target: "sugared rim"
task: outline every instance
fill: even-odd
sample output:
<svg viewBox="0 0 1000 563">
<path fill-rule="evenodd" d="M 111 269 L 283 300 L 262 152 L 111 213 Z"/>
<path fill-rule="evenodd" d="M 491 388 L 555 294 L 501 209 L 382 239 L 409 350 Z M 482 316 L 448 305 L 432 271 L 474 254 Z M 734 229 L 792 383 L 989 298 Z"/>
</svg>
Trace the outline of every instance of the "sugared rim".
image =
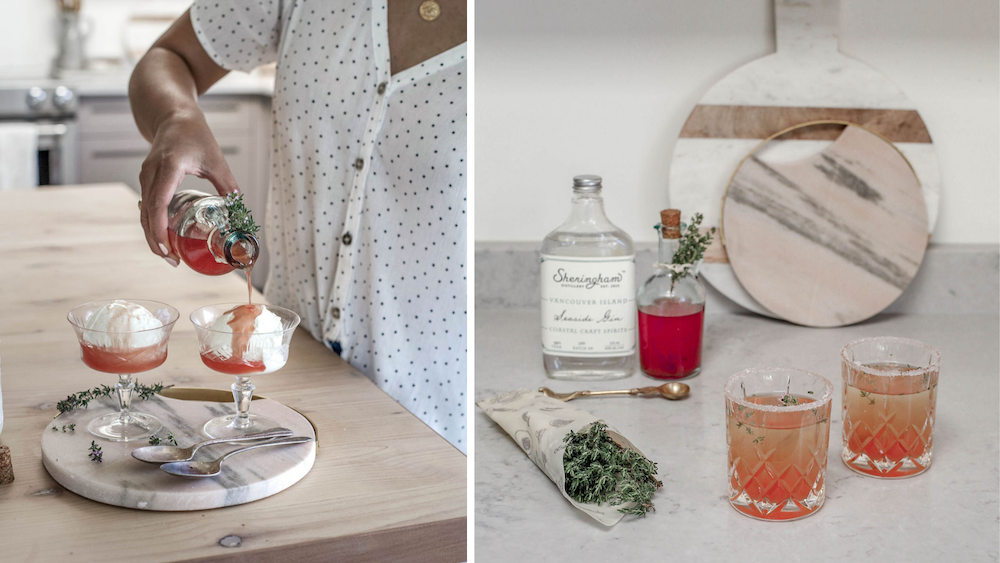
<svg viewBox="0 0 1000 563">
<path fill-rule="evenodd" d="M 927 373 L 939 370 L 941 357 L 939 352 L 934 348 L 922 342 L 912 339 L 899 337 L 884 336 L 863 338 L 853 341 L 844 346 L 841 351 L 841 356 L 844 362 L 856 369 L 871 375 L 899 377 L 922 376 Z M 886 369 L 870 367 L 857 361 L 850 359 L 847 354 L 848 349 L 856 345 L 868 342 L 892 342 L 904 344 L 923 349 L 929 353 L 932 359 L 928 366 L 904 371 L 896 369 Z"/>
<path fill-rule="evenodd" d="M 834 386 L 828 379 L 809 371 L 792 368 L 774 367 L 763 367 L 759 368 L 747 368 L 729 377 L 726 382 L 724 389 L 726 397 L 734 403 L 759 411 L 776 412 L 795 412 L 811 410 L 831 402 L 834 394 Z M 741 395 L 736 394 L 736 387 L 739 382 L 750 376 L 765 373 L 775 373 L 791 373 L 810 376 L 822 381 L 824 388 L 823 394 L 815 398 L 814 402 L 789 406 L 763 405 L 749 402 L 743 399 Z"/>
<path fill-rule="evenodd" d="M 86 302 L 71 309 L 67 314 L 67 320 L 74 326 L 84 331 L 101 334 L 138 334 L 166 329 L 174 324 L 179 318 L 179 310 L 168 304 L 154 300 L 144 299 L 127 299 L 117 298 L 115 299 Z M 146 307 L 140 303 L 156 303 L 171 312 L 170 316 L 172 320 L 158 327 L 133 331 L 105 331 L 89 328 L 74 321 L 72 314 L 75 311 L 90 306 L 103 306 L 118 301 L 122 301 Z"/>
<path fill-rule="evenodd" d="M 194 324 L 197 329 L 212 333 L 223 334 L 242 334 L 254 336 L 262 336 L 280 334 L 296 329 L 302 320 L 297 313 L 286 308 L 260 303 L 256 304 L 266 306 L 268 310 L 275 311 L 280 311 L 292 316 L 295 320 L 291 327 L 278 331 L 264 332 L 254 332 L 246 333 L 244 332 L 220 331 L 212 329 L 201 324 L 195 319 L 195 314 L 202 310 L 217 307 L 229 307 L 234 308 L 238 306 L 246 305 L 249 303 L 219 303 L 198 308 L 189 315 L 189 320 Z"/>
</svg>

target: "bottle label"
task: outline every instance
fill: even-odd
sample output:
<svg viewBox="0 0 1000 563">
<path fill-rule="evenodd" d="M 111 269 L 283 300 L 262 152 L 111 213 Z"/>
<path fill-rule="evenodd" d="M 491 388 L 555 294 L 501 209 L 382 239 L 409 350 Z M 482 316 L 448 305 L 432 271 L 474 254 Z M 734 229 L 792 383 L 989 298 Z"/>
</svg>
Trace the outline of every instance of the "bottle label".
<svg viewBox="0 0 1000 563">
<path fill-rule="evenodd" d="M 577 357 L 619 357 L 633 354 L 636 346 L 636 316 L 634 255 L 596 258 L 558 256 L 543 254 L 541 258 L 541 292 L 542 340 L 544 352 L 550 355 Z"/>
</svg>

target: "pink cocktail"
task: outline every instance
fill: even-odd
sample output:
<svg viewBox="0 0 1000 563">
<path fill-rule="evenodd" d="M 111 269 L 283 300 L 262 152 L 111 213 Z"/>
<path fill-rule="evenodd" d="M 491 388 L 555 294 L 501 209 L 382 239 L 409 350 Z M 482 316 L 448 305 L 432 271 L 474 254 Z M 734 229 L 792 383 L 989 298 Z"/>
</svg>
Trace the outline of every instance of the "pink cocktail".
<svg viewBox="0 0 1000 563">
<path fill-rule="evenodd" d="M 274 372 L 284 366 L 287 360 L 291 337 L 300 320 L 296 313 L 280 307 L 251 304 L 220 304 L 201 308 L 190 314 L 199 339 L 200 356 L 205 365 L 216 371 L 238 377 L 232 388 L 237 412 L 210 420 L 205 424 L 204 432 L 212 438 L 240 436 L 279 427 L 275 421 L 248 412 L 255 387 L 251 382 L 251 376 Z"/>
<path fill-rule="evenodd" d="M 159 302 L 144 300 L 114 300 L 86 303 L 69 311 L 68 318 L 75 330 L 81 349 L 81 358 L 88 367 L 97 371 L 120 375 L 115 389 L 119 404 L 119 412 L 96 417 L 88 423 L 88 430 L 96 436 L 113 441 L 131 441 L 149 437 L 163 426 L 155 416 L 130 410 L 131 398 L 135 385 L 131 378 L 132 374 L 144 372 L 163 365 L 167 357 L 167 346 L 171 330 L 179 315 L 175 308 Z"/>
</svg>

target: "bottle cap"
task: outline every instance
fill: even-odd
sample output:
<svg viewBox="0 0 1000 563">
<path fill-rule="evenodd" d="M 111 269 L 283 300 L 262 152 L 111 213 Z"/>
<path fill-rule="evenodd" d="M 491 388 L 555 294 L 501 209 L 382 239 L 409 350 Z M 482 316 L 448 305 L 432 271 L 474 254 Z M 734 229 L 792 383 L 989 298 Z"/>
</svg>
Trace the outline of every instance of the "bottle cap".
<svg viewBox="0 0 1000 563">
<path fill-rule="evenodd" d="M 662 227 L 661 232 L 664 239 L 676 239 L 681 237 L 680 221 L 681 213 L 679 209 L 665 209 L 660 212 Z"/>
<path fill-rule="evenodd" d="M 602 177 L 595 175 L 579 175 L 574 177 L 573 182 L 574 190 L 586 192 L 595 191 L 601 189 Z"/>
</svg>

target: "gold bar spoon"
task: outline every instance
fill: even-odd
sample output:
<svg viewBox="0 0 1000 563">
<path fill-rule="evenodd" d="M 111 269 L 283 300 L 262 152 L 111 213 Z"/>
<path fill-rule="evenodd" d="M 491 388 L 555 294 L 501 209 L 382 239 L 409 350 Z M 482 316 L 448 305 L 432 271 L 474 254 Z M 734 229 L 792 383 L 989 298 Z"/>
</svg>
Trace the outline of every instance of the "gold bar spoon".
<svg viewBox="0 0 1000 563">
<path fill-rule="evenodd" d="M 678 382 L 669 382 L 660 386 L 656 386 L 619 390 L 595 391 L 589 391 L 585 390 L 568 393 L 557 393 L 546 387 L 540 387 L 538 391 L 549 397 L 563 401 L 569 401 L 577 398 L 590 396 L 619 394 L 638 395 L 659 395 L 666 399 L 677 400 L 684 398 L 690 393 L 690 387 L 686 384 Z"/>
</svg>

